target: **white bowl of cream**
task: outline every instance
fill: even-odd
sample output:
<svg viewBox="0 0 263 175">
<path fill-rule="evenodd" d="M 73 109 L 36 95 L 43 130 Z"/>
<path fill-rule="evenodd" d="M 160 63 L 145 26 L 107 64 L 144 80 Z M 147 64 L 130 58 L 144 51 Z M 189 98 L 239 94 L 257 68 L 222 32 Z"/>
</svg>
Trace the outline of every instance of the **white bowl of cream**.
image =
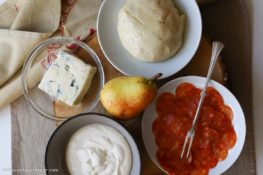
<svg viewBox="0 0 263 175">
<path fill-rule="evenodd" d="M 45 168 L 48 170 L 57 170 L 55 171 L 46 171 L 47 175 L 69 175 L 67 174 L 76 175 L 88 174 L 91 175 L 140 175 L 141 169 L 141 163 L 139 151 L 137 145 L 127 130 L 117 122 L 101 114 L 93 113 L 88 113 L 86 114 L 82 114 L 71 118 L 60 125 L 53 133 L 46 147 L 45 160 Z"/>
</svg>

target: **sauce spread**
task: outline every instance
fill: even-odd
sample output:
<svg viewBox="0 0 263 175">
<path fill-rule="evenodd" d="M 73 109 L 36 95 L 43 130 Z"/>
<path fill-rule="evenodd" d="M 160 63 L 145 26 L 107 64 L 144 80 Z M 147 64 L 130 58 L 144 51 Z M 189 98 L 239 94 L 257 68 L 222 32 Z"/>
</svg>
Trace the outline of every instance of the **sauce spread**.
<svg viewBox="0 0 263 175">
<path fill-rule="evenodd" d="M 170 175 L 208 175 L 209 169 L 216 166 L 218 162 L 224 160 L 228 154 L 228 150 L 234 146 L 236 142 L 236 134 L 231 122 L 233 116 L 231 108 L 225 105 L 222 97 L 217 90 L 211 87 L 208 87 L 203 105 L 201 109 L 199 118 L 197 122 L 193 144 L 188 159 L 180 159 L 180 157 L 184 141 L 187 131 L 191 128 L 193 119 L 199 102 L 201 89 L 197 88 L 191 84 L 187 83 L 183 83 L 177 87 L 175 94 L 169 93 L 162 93 L 157 100 L 156 111 L 157 109 L 158 117 L 154 122 L 152 127 L 158 149 L 156 155 L 160 164 L 166 172 L 167 171 Z"/>
</svg>

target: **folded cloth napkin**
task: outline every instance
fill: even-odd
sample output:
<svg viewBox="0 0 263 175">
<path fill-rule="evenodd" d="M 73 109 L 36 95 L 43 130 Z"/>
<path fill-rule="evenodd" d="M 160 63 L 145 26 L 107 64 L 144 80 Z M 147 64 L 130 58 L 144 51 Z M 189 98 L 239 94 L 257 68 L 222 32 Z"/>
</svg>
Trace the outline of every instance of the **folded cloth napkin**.
<svg viewBox="0 0 263 175">
<path fill-rule="evenodd" d="M 56 36 L 68 36 L 82 40 L 89 36 L 95 29 L 97 16 L 101 1 L 99 0 L 18 0 L 7 0 L 4 4 L 0 6 L 0 109 L 1 109 L 22 95 L 21 74 L 21 68 L 27 56 L 32 49 L 34 47 L 45 39 Z M 35 63 L 30 72 L 30 87 L 35 85 L 39 82 L 43 72 L 40 72 L 39 66 L 41 66 L 41 60 L 46 58 L 40 57 L 38 61 Z"/>
</svg>

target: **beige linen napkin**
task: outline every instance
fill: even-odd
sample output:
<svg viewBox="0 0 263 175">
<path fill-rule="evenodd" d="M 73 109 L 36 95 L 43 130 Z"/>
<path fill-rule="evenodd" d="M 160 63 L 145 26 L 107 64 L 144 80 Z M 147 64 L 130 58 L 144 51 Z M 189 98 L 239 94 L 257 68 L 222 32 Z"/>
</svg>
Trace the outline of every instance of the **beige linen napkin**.
<svg viewBox="0 0 263 175">
<path fill-rule="evenodd" d="M 100 0 L 65 0 L 61 1 L 57 0 L 9 0 L 0 7 L 0 109 L 13 101 L 22 95 L 21 78 L 21 68 L 27 56 L 32 48 L 42 41 L 50 37 L 57 36 L 68 36 L 80 39 L 84 39 L 95 29 L 98 10 L 101 2 Z M 38 61 L 32 68 L 30 72 L 30 85 L 33 86 L 40 81 L 42 73 L 39 68 L 41 60 Z M 46 58 L 38 58 L 42 60 Z"/>
</svg>

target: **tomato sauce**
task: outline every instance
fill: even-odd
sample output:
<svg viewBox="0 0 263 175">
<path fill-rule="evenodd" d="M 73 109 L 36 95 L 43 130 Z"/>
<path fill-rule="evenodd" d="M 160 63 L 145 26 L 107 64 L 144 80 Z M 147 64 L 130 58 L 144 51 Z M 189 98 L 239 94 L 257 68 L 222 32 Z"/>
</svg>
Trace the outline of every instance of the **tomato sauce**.
<svg viewBox="0 0 263 175">
<path fill-rule="evenodd" d="M 217 90 L 211 87 L 208 87 L 204 101 L 196 127 L 195 132 L 195 136 L 189 157 L 186 159 L 180 159 L 180 157 L 184 141 L 187 131 L 191 128 L 193 119 L 199 102 L 201 89 L 197 88 L 189 83 L 182 83 L 176 90 L 175 94 L 171 93 L 162 93 L 157 100 L 156 109 L 158 114 L 158 118 L 154 122 L 152 127 L 158 149 L 156 154 L 160 164 L 170 175 L 208 175 L 209 169 L 216 166 L 218 162 L 224 160 L 228 154 L 228 150 L 234 146 L 236 142 L 236 134 L 231 122 L 233 117 L 232 111 L 229 106 L 225 105 L 222 97 Z"/>
</svg>

